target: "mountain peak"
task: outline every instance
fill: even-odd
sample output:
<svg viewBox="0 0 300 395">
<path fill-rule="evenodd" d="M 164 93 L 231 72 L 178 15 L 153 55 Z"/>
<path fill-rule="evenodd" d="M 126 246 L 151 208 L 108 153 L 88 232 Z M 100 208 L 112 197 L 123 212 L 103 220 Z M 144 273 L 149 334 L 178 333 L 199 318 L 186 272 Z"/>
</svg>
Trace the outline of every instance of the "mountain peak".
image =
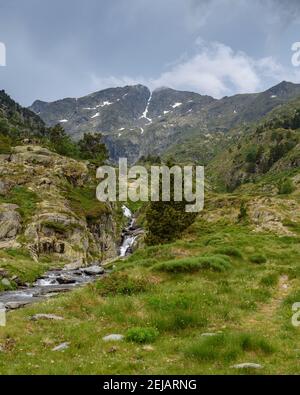
<svg viewBox="0 0 300 395">
<path fill-rule="evenodd" d="M 285 81 L 283 81 L 266 91 L 267 92 L 278 95 L 285 95 L 289 93 L 292 93 L 298 90 L 299 90 L 299 96 L 300 94 L 300 84 L 296 84 L 291 82 Z"/>
</svg>

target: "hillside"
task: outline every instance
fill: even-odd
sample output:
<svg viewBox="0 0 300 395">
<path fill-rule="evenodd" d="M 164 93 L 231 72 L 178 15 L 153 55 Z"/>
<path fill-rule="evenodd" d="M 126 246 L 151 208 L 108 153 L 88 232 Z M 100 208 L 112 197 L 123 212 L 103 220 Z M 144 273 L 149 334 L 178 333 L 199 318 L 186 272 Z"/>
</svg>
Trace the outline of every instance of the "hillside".
<svg viewBox="0 0 300 395">
<path fill-rule="evenodd" d="M 2 90 L 0 93 L 0 154 L 9 153 L 12 142 L 19 141 L 27 137 L 42 133 L 45 128 L 44 122 L 33 112 L 21 106 L 13 100 Z"/>
<path fill-rule="evenodd" d="M 115 160 L 123 156 L 128 157 L 131 163 L 137 161 L 139 157 L 149 155 L 176 156 L 182 161 L 194 161 L 206 164 L 229 143 L 228 132 L 231 128 L 240 124 L 253 122 L 258 120 L 273 109 L 300 95 L 300 85 L 284 82 L 262 93 L 238 95 L 217 100 L 211 97 L 189 92 L 178 91 L 167 88 L 158 89 L 152 92 L 146 87 L 140 85 L 109 89 L 91 94 L 82 98 L 74 99 L 69 98 L 50 103 L 38 101 L 34 102 L 30 109 L 40 116 L 49 127 L 59 122 L 73 139 L 77 140 L 86 132 L 102 132 L 110 152 L 111 159 Z"/>
<path fill-rule="evenodd" d="M 36 276 L 40 275 L 49 267 L 59 267 L 75 261 L 80 267 L 96 262 L 114 258 L 118 255 L 118 246 L 120 241 L 121 225 L 120 215 L 118 207 L 96 201 L 95 193 L 96 183 L 94 168 L 90 169 L 87 162 L 77 161 L 54 153 L 45 148 L 35 145 L 25 145 L 12 148 L 12 153 L 7 155 L 0 155 L 0 239 L 1 269 L 8 273 L 10 278 L 17 277 L 20 284 L 33 281 Z M 14 279 L 7 288 L 17 286 Z M 0 282 L 0 289 L 6 285 Z"/>
<path fill-rule="evenodd" d="M 275 179 L 277 177 L 277 184 L 282 177 L 281 173 L 293 173 L 299 168 L 300 162 L 300 100 L 296 99 L 281 107 L 272 111 L 269 115 L 258 123 L 246 128 L 238 128 L 231 131 L 233 141 L 228 148 L 214 158 L 208 167 L 208 171 L 215 183 L 226 188 L 231 191 L 240 185 L 253 181 L 258 182 L 259 178 L 273 175 Z"/>
<path fill-rule="evenodd" d="M 206 197 L 206 208 L 182 237 L 173 243 L 140 249 L 127 259 L 116 261 L 109 268 L 113 270 L 107 277 L 66 295 L 61 295 L 18 311 L 9 313 L 7 327 L 0 330 L 0 343 L 2 351 L 0 362 L 0 373 L 45 374 L 199 374 L 256 374 L 257 368 L 240 369 L 232 367 L 244 363 L 257 364 L 260 374 L 292 374 L 298 371 L 298 355 L 299 331 L 291 325 L 292 304 L 299 300 L 299 227 L 288 225 L 288 220 L 300 221 L 298 188 L 297 193 L 282 200 L 278 197 L 270 201 L 268 197 L 245 197 L 238 195 L 211 195 Z M 247 215 L 240 216 L 242 201 L 247 206 Z M 32 320 L 42 314 L 50 318 Z M 59 320 L 49 319 L 54 315 L 59 315 Z"/>
</svg>

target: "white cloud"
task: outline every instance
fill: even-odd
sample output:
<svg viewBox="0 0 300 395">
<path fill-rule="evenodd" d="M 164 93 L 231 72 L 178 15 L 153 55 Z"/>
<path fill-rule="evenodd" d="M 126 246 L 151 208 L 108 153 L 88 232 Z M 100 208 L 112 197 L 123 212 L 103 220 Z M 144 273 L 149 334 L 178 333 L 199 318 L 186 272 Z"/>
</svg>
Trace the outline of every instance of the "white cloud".
<svg viewBox="0 0 300 395">
<path fill-rule="evenodd" d="M 157 79 L 152 82 L 156 86 L 169 86 L 181 89 L 187 89 L 199 91 L 212 96 L 219 97 L 235 92 L 246 92 L 255 91 L 259 86 L 259 78 L 257 74 L 252 60 L 245 54 L 241 52 L 236 53 L 229 47 L 219 43 L 213 43 L 209 45 L 202 43 L 198 53 L 188 60 L 174 67 L 170 70 L 164 73 Z"/>
<path fill-rule="evenodd" d="M 206 43 L 199 38 L 196 42 L 197 46 L 197 53 L 193 56 L 178 63 L 173 64 L 170 69 L 162 73 L 159 77 L 150 79 L 143 77 L 133 78 L 126 76 L 118 78 L 114 77 L 102 78 L 98 78 L 93 74 L 92 79 L 93 89 L 102 89 L 107 87 L 116 86 L 132 85 L 140 83 L 148 86 L 152 89 L 165 86 L 181 90 L 189 90 L 212 96 L 218 98 L 239 93 L 251 93 L 261 91 L 283 80 L 289 80 L 295 82 L 300 82 L 300 70 L 293 68 L 287 69 L 277 62 L 271 57 L 256 59 L 249 57 L 246 53 L 239 51 L 235 51 L 230 47 L 218 42 L 210 43 Z"/>
<path fill-rule="evenodd" d="M 91 89 L 96 90 L 100 90 L 113 87 L 122 87 L 127 85 L 131 85 L 142 84 L 148 86 L 150 86 L 149 81 L 142 77 L 133 78 L 128 76 L 114 77 L 116 76 L 100 77 L 99 77 L 93 73 L 90 76 L 91 84 L 90 82 L 91 88 Z"/>
</svg>

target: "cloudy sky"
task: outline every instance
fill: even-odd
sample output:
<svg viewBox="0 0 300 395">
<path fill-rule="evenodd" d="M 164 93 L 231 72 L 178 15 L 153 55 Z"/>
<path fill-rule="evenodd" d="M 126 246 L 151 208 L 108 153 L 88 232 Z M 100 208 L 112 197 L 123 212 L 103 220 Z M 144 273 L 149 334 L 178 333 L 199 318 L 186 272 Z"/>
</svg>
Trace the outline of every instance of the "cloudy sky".
<svg viewBox="0 0 300 395">
<path fill-rule="evenodd" d="M 84 0 L 0 0 L 0 41 L 6 45 L 7 57 L 7 67 L 0 67 L 0 89 L 4 89 L 15 99 L 25 105 L 30 105 L 35 99 L 54 100 L 66 97 L 77 97 L 108 87 L 139 83 L 145 84 L 152 88 L 167 86 L 182 90 L 189 90 L 218 97 L 244 92 L 262 91 L 283 80 L 300 82 L 300 68 L 292 65 L 292 43 L 300 41 L 300 0 Z"/>
</svg>

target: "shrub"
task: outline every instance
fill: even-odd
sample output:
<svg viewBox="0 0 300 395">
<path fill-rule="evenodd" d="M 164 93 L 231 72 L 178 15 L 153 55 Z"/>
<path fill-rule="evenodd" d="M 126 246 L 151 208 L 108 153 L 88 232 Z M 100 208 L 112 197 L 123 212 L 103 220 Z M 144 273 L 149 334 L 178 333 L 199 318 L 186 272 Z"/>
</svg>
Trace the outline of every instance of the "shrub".
<svg viewBox="0 0 300 395">
<path fill-rule="evenodd" d="M 65 196 L 68 199 L 72 208 L 76 214 L 80 215 L 84 215 L 90 223 L 98 220 L 105 214 L 109 213 L 109 209 L 108 205 L 102 202 L 98 201 L 95 195 L 95 187 L 91 186 L 85 187 L 74 187 L 70 185 L 67 185 Z"/>
<path fill-rule="evenodd" d="M 66 233 L 68 230 L 69 229 L 67 225 L 65 225 L 62 223 L 51 221 L 45 221 L 43 224 L 44 227 L 51 229 L 57 233 L 62 234 Z"/>
<path fill-rule="evenodd" d="M 286 194 L 291 194 L 295 189 L 293 182 L 288 178 L 288 179 L 283 180 L 279 185 L 279 189 L 278 193 L 281 194 L 285 195 Z"/>
<path fill-rule="evenodd" d="M 210 270 L 218 272 L 223 272 L 231 267 L 229 258 L 227 257 L 215 255 L 208 256 L 195 257 L 169 261 L 158 264 L 152 267 L 153 270 L 175 273 L 189 273 L 196 272 L 200 270 Z"/>
<path fill-rule="evenodd" d="M 255 146 L 250 146 L 247 151 L 245 157 L 246 155 L 246 162 L 251 163 L 255 163 L 257 159 L 258 153 L 257 147 Z"/>
<path fill-rule="evenodd" d="M 226 247 L 221 247 L 214 251 L 216 253 L 226 255 L 233 257 L 239 258 L 243 258 L 241 251 L 236 248 L 229 246 L 224 246 Z"/>
<path fill-rule="evenodd" d="M 31 218 L 36 209 L 36 206 L 39 201 L 39 199 L 36 193 L 29 190 L 25 187 L 21 186 L 16 186 L 10 191 L 9 195 L 2 201 L 15 204 L 19 206 L 18 210 L 22 217 L 25 222 Z"/>
<path fill-rule="evenodd" d="M 11 153 L 12 141 L 10 137 L 0 134 L 0 154 L 9 154 Z M 1 131 L 1 123 L 0 125 L 0 133 Z"/>
<path fill-rule="evenodd" d="M 129 296 L 147 291 L 150 287 L 150 283 L 145 279 L 138 277 L 134 278 L 122 273 L 114 273 L 107 277 L 103 278 L 95 285 L 99 294 L 102 296 L 127 295 Z"/>
<path fill-rule="evenodd" d="M 278 273 L 269 273 L 261 279 L 260 283 L 263 285 L 273 287 L 271 286 L 276 286 L 278 282 Z"/>
<path fill-rule="evenodd" d="M 238 220 L 241 221 L 246 219 L 248 215 L 247 208 L 247 207 L 244 201 L 242 201 L 240 207 L 240 211 L 238 216 Z"/>
<path fill-rule="evenodd" d="M 149 343 L 151 343 L 155 341 L 159 335 L 159 332 L 154 328 L 147 328 L 135 327 L 137 328 L 132 328 L 127 331 L 126 336 L 126 340 L 129 341 L 142 344 Z"/>
<path fill-rule="evenodd" d="M 258 264 L 262 264 L 267 262 L 267 260 L 265 256 L 260 254 L 255 254 L 251 256 L 249 257 L 251 258 L 249 258 L 252 263 Z"/>
<path fill-rule="evenodd" d="M 207 361 L 218 360 L 219 362 L 224 361 L 230 361 L 234 360 L 239 356 L 246 352 L 260 352 L 264 354 L 270 354 L 274 352 L 274 348 L 268 341 L 261 337 L 251 334 L 243 333 L 241 334 L 219 334 L 209 337 L 204 337 L 187 347 L 186 354 L 189 357 L 195 358 L 201 361 Z"/>
</svg>

